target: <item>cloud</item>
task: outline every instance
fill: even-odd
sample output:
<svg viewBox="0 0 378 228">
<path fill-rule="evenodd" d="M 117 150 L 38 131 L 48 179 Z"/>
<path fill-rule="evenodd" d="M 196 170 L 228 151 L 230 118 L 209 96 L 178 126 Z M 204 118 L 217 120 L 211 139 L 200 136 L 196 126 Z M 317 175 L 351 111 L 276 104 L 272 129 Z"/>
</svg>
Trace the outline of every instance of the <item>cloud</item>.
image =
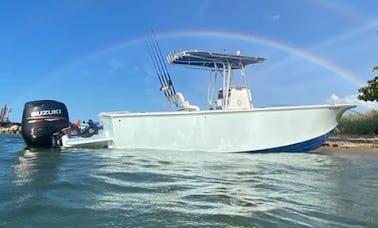
<svg viewBox="0 0 378 228">
<path fill-rule="evenodd" d="M 200 21 L 204 19 L 202 18 L 204 18 L 209 7 L 207 6 L 209 5 L 208 1 L 200 1 L 201 3 L 198 7 L 196 12 L 193 17 L 195 21 Z"/>
<path fill-rule="evenodd" d="M 86 76 L 87 76 L 89 72 L 88 71 L 88 70 L 83 69 L 81 70 L 80 71 L 81 75 Z"/>
<path fill-rule="evenodd" d="M 108 65 L 108 71 L 109 73 L 113 73 L 113 72 L 118 70 L 124 66 L 124 63 L 119 59 L 118 59 L 112 58 L 114 59 L 110 59 Z"/>
<path fill-rule="evenodd" d="M 350 95 L 348 95 L 344 97 L 340 97 L 335 94 L 333 94 L 327 99 L 327 103 L 336 104 L 354 104 L 358 106 L 354 109 L 354 111 L 361 112 L 367 112 L 373 110 L 378 110 L 378 102 L 368 101 L 367 102 L 363 101 L 357 99 L 358 94 Z"/>
<path fill-rule="evenodd" d="M 271 17 L 272 22 L 273 21 L 277 21 L 282 17 L 278 14 L 277 14 Z"/>
</svg>

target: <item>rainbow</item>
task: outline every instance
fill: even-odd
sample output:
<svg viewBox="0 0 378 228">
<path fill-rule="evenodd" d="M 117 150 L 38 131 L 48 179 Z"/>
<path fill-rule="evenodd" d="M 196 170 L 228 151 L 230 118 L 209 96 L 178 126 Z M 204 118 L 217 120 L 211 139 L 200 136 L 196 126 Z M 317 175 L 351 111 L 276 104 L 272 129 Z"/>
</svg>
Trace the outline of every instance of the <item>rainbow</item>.
<svg viewBox="0 0 378 228">
<path fill-rule="evenodd" d="M 228 39 L 233 39 L 241 41 L 257 43 L 258 44 L 267 46 L 275 49 L 280 50 L 299 57 L 322 68 L 326 69 L 334 74 L 339 76 L 359 87 L 364 84 L 364 81 L 351 72 L 337 65 L 326 59 L 312 53 L 304 49 L 268 38 L 251 34 L 231 32 L 221 31 L 208 31 L 194 30 L 192 31 L 180 31 L 160 33 L 156 34 L 159 40 L 160 39 L 187 37 L 210 37 Z M 141 36 L 135 38 L 129 39 L 95 51 L 82 56 L 59 69 L 61 71 L 74 65 L 77 65 L 84 61 L 103 55 L 122 48 L 144 42 L 150 36 Z"/>
</svg>

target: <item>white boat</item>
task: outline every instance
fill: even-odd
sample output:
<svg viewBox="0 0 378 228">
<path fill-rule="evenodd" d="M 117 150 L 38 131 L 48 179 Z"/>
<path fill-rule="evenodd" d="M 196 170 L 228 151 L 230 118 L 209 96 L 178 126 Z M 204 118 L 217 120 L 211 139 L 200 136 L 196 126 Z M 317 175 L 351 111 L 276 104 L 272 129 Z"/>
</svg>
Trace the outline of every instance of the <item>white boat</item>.
<svg viewBox="0 0 378 228">
<path fill-rule="evenodd" d="M 161 85 L 161 89 L 171 106 L 176 107 L 176 111 L 166 112 L 137 113 L 119 112 L 103 112 L 98 115 L 99 122 L 103 129 L 95 136 L 83 138 L 63 136 L 61 141 L 63 147 L 105 147 L 119 149 L 129 148 L 134 149 L 138 148 L 147 149 L 186 151 L 226 152 L 302 152 L 316 149 L 331 135 L 338 124 L 339 119 L 345 111 L 356 106 L 351 104 L 339 105 L 324 105 L 258 108 L 253 106 L 251 94 L 248 87 L 245 66 L 263 62 L 266 58 L 245 56 L 238 54 L 215 53 L 204 51 L 185 51 L 177 52 L 168 56 L 168 62 L 172 64 L 179 64 L 196 68 L 210 70 L 212 79 L 209 86 L 208 109 L 202 110 L 186 101 L 181 93 L 176 93 L 170 76 L 165 65 L 160 57 L 160 50 L 152 42 L 151 54 Z M 234 73 L 239 71 L 239 75 Z"/>
</svg>

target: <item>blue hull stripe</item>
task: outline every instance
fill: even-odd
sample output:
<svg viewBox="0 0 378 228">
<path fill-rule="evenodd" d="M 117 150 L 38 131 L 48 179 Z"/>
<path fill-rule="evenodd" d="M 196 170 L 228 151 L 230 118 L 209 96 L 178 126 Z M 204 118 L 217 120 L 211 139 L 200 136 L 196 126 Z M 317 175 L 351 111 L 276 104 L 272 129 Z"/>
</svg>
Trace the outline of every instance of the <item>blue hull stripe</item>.
<svg viewBox="0 0 378 228">
<path fill-rule="evenodd" d="M 333 131 L 333 130 L 321 136 L 310 140 L 290 145 L 280 147 L 265 149 L 261 150 L 251 151 L 250 152 L 262 153 L 267 152 L 304 152 L 316 149 L 320 146 L 332 135 Z"/>
</svg>

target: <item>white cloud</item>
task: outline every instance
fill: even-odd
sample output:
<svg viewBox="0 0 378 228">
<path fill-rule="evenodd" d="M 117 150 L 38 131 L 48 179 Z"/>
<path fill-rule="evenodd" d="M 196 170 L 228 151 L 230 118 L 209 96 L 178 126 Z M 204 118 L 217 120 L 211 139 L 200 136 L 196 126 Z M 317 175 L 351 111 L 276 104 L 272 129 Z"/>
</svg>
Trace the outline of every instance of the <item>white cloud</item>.
<svg viewBox="0 0 378 228">
<path fill-rule="evenodd" d="M 83 76 L 87 76 L 89 72 L 87 71 L 89 70 L 81 70 L 80 72 Z"/>
<path fill-rule="evenodd" d="M 114 59 L 110 59 L 109 62 L 108 67 L 109 67 L 108 71 L 109 73 L 113 73 L 113 72 L 118 70 L 124 66 L 124 63 L 119 59 L 118 59 L 112 58 Z"/>
<path fill-rule="evenodd" d="M 282 17 L 278 14 L 271 17 L 272 22 L 273 21 L 277 21 Z"/>
<path fill-rule="evenodd" d="M 361 112 L 365 112 L 373 110 L 378 110 L 378 102 L 366 101 L 368 102 L 362 101 L 357 99 L 358 95 L 359 94 L 349 95 L 344 97 L 340 97 L 335 94 L 333 94 L 327 99 L 327 103 L 336 104 L 354 104 L 358 106 L 354 109 L 354 111 Z"/>
</svg>

